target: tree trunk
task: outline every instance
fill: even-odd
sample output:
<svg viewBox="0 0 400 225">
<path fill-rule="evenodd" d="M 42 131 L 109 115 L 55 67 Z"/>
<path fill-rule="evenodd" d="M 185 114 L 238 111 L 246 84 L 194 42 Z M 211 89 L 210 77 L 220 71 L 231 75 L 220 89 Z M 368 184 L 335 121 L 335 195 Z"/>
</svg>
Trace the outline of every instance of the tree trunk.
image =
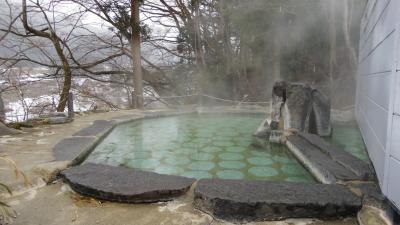
<svg viewBox="0 0 400 225">
<path fill-rule="evenodd" d="M 25 29 L 27 33 L 31 33 L 37 36 L 49 39 L 52 43 L 56 51 L 58 56 L 62 63 L 64 74 L 64 81 L 62 91 L 60 95 L 60 100 L 56 110 L 59 112 L 63 112 L 65 108 L 71 86 L 72 80 L 72 72 L 68 60 L 64 54 L 61 44 L 61 40 L 54 31 L 50 25 L 48 28 L 51 32 L 46 32 L 43 30 L 38 30 L 31 27 L 28 22 L 27 9 L 27 5 L 26 0 L 22 0 L 22 22 Z"/>
<path fill-rule="evenodd" d="M 199 0 L 195 0 L 194 4 L 193 8 L 194 7 L 193 25 L 194 33 L 194 46 L 196 61 L 196 63 L 200 70 L 202 70 L 205 65 L 204 52 L 202 47 L 201 38 L 200 19 L 200 9 Z"/>
<path fill-rule="evenodd" d="M 143 94 L 143 74 L 141 63 L 141 38 L 140 25 L 139 4 L 140 6 L 139 0 L 131 0 L 131 29 L 132 31 L 130 43 L 132 57 L 133 71 L 133 85 L 134 89 L 132 99 L 133 100 L 132 107 L 139 109 L 143 109 L 144 105 Z"/>
<path fill-rule="evenodd" d="M 59 103 L 57 107 L 57 112 L 64 112 L 68 98 L 71 87 L 72 81 L 72 73 L 68 60 L 65 56 L 63 52 L 60 44 L 58 40 L 52 40 L 54 46 L 59 57 L 62 62 L 64 74 L 64 79 L 63 86 L 62 90 L 60 94 L 60 99 Z"/>
<path fill-rule="evenodd" d="M 6 119 L 5 107 L 4 102 L 1 95 L 1 91 L 0 93 L 0 122 L 4 122 Z"/>
</svg>

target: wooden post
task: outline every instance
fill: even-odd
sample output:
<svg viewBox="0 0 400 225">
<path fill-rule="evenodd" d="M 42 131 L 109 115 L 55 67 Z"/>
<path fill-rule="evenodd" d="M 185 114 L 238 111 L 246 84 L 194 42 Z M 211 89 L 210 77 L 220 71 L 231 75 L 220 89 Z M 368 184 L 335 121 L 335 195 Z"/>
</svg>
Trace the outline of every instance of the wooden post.
<svg viewBox="0 0 400 225">
<path fill-rule="evenodd" d="M 74 117 L 74 113 L 73 98 L 73 94 L 71 91 L 68 95 L 67 108 L 68 106 L 68 117 L 71 119 L 75 118 Z"/>
</svg>

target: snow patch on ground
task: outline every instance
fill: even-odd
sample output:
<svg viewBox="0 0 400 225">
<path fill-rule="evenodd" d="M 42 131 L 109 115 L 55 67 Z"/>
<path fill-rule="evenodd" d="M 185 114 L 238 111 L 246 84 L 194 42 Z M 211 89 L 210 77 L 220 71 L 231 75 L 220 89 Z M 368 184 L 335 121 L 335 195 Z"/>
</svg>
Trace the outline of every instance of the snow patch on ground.
<svg viewBox="0 0 400 225">
<path fill-rule="evenodd" d="M 6 120 L 9 121 L 17 122 L 18 121 L 22 121 L 33 118 L 38 116 L 38 113 L 35 113 L 35 109 L 40 110 L 37 106 L 44 106 L 48 104 L 53 104 L 59 101 L 57 96 L 47 95 L 43 95 L 37 98 L 33 98 L 27 97 L 22 100 L 8 103 L 6 107 Z M 26 113 L 27 109 L 29 111 L 34 111 L 31 113 Z"/>
</svg>

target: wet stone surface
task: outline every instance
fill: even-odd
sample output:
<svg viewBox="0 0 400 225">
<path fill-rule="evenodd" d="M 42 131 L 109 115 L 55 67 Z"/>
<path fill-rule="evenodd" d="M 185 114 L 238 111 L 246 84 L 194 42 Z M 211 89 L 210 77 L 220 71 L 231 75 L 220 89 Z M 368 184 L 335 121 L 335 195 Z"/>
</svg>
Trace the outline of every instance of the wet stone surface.
<svg viewBox="0 0 400 225">
<path fill-rule="evenodd" d="M 355 193 L 360 196 L 362 196 L 363 204 L 380 208 L 384 208 L 385 206 L 385 198 L 377 184 L 376 184 L 372 182 L 367 182 L 365 183 L 352 183 L 348 184 L 348 187 Z"/>
<path fill-rule="evenodd" d="M 83 165 L 71 168 L 62 172 L 61 174 L 74 190 L 80 194 L 96 198 L 102 200 L 130 203 L 155 202 L 172 200 L 173 198 L 183 194 L 188 190 L 195 180 L 193 179 L 169 175 L 162 175 L 155 173 L 120 167 L 115 167 L 104 165 L 87 163 Z"/>
<path fill-rule="evenodd" d="M 70 137 L 72 138 L 67 138 L 62 140 L 58 143 L 57 143 L 53 149 L 53 153 L 56 160 L 59 161 L 72 161 L 77 160 L 77 158 L 91 147 L 95 141 L 95 137 Z"/>
<path fill-rule="evenodd" d="M 103 134 L 112 128 L 114 124 L 112 123 L 114 122 L 103 120 L 95 120 L 92 125 L 79 131 L 72 136 L 99 136 Z"/>
<path fill-rule="evenodd" d="M 374 178 L 374 174 L 369 164 L 353 155 L 345 151 L 344 148 L 337 145 L 333 145 L 327 142 L 323 139 L 313 134 L 300 133 L 299 135 L 308 141 L 308 142 L 317 147 L 324 153 L 330 157 L 331 159 L 350 170 L 358 176 L 363 180 L 371 180 Z"/>
<path fill-rule="evenodd" d="M 199 181 L 195 189 L 194 206 L 203 211 L 211 214 L 220 219 L 235 222 L 274 220 L 279 220 L 287 218 L 320 218 L 322 219 L 355 216 L 361 207 L 361 198 L 353 193 L 345 187 L 340 185 L 311 184 L 303 183 L 280 182 L 260 181 L 247 181 L 229 180 L 205 179 Z"/>
<path fill-rule="evenodd" d="M 358 176 L 350 170 L 334 160 L 328 155 L 320 149 L 310 143 L 305 139 L 298 135 L 293 135 L 288 137 L 287 145 L 291 149 L 293 153 L 297 154 L 300 160 L 310 168 L 320 181 L 324 183 L 334 183 L 338 181 L 347 181 L 360 180 L 362 177 Z"/>
</svg>

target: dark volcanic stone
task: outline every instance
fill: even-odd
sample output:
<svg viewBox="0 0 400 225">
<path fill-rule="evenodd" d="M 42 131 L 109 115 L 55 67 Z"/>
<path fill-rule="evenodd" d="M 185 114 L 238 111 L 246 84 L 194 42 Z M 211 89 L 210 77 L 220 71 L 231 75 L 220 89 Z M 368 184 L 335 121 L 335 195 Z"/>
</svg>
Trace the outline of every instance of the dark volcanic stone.
<svg viewBox="0 0 400 225">
<path fill-rule="evenodd" d="M 331 129 L 330 112 L 331 110 L 330 99 L 318 90 L 314 89 L 312 92 L 312 115 L 313 115 L 310 119 L 310 124 L 314 123 L 315 127 L 315 131 L 310 130 L 312 134 L 313 133 L 317 134 L 320 136 L 327 136 L 331 135 Z"/>
<path fill-rule="evenodd" d="M 95 120 L 92 125 L 81 130 L 74 134 L 73 136 L 100 136 L 109 131 L 113 128 L 114 124 L 113 122 L 104 120 Z"/>
<path fill-rule="evenodd" d="M 343 148 L 329 143 L 316 135 L 304 133 L 299 133 L 299 135 L 315 146 L 319 148 L 323 152 L 331 157 L 335 161 L 350 170 L 358 176 L 363 180 L 373 180 L 375 176 L 369 164 L 344 150 Z"/>
<path fill-rule="evenodd" d="M 255 137 L 260 138 L 266 140 L 268 140 L 271 132 L 271 130 L 267 120 L 264 120 L 259 126 L 253 135 Z"/>
<path fill-rule="evenodd" d="M 272 103 L 271 120 L 270 129 L 275 130 L 279 129 L 279 125 L 281 120 L 282 113 L 282 109 L 286 100 L 286 90 L 287 86 L 286 82 L 278 82 L 274 84 L 272 95 Z"/>
<path fill-rule="evenodd" d="M 19 131 L 8 127 L 0 121 L 0 136 L 9 135 L 18 134 L 22 132 Z"/>
<path fill-rule="evenodd" d="M 299 159 L 314 175 L 320 181 L 324 183 L 333 183 L 337 181 L 337 180 L 342 181 L 360 180 L 360 177 L 342 165 L 338 163 L 318 148 L 310 143 L 305 139 L 300 136 L 296 135 L 288 136 L 287 145 L 288 147 Z"/>
<path fill-rule="evenodd" d="M 361 207 L 361 198 L 356 195 L 343 186 L 339 185 L 312 184 L 304 183 L 280 182 L 258 181 L 234 180 L 203 179 L 199 181 L 195 190 L 194 204 L 196 208 L 211 214 L 218 218 L 234 222 L 242 222 L 272 220 L 279 220 L 287 218 L 338 218 L 348 216 L 355 216 Z"/>
<path fill-rule="evenodd" d="M 287 86 L 287 96 L 284 109 L 284 114 L 289 114 L 282 117 L 285 119 L 284 123 L 285 129 L 295 129 L 299 131 L 308 131 L 308 122 L 312 107 L 312 96 L 311 98 L 312 89 L 308 86 L 304 84 L 297 84 L 293 83 Z"/>
<path fill-rule="evenodd" d="M 84 157 L 85 153 L 89 153 L 88 152 L 92 146 L 95 144 L 96 138 L 94 137 L 74 137 L 70 138 L 67 138 L 62 140 L 58 143 L 57 143 L 53 149 L 54 155 L 56 160 L 61 161 L 75 161 L 79 160 L 78 157 Z"/>
<path fill-rule="evenodd" d="M 167 201 L 177 196 L 184 194 L 191 186 L 195 180 L 183 177 L 159 174 L 121 167 L 115 167 L 106 165 L 94 164 L 89 163 L 71 168 L 61 173 L 73 189 L 78 193 L 103 200 L 127 203 L 137 203 L 150 202 Z"/>
<path fill-rule="evenodd" d="M 331 132 L 330 109 L 331 111 L 330 99 L 319 90 L 312 88 L 308 85 L 303 83 L 294 83 L 276 82 L 273 88 L 272 99 L 271 122 L 270 126 L 271 130 L 284 129 L 294 129 L 301 132 L 315 133 L 321 136 L 329 136 Z"/>
</svg>

